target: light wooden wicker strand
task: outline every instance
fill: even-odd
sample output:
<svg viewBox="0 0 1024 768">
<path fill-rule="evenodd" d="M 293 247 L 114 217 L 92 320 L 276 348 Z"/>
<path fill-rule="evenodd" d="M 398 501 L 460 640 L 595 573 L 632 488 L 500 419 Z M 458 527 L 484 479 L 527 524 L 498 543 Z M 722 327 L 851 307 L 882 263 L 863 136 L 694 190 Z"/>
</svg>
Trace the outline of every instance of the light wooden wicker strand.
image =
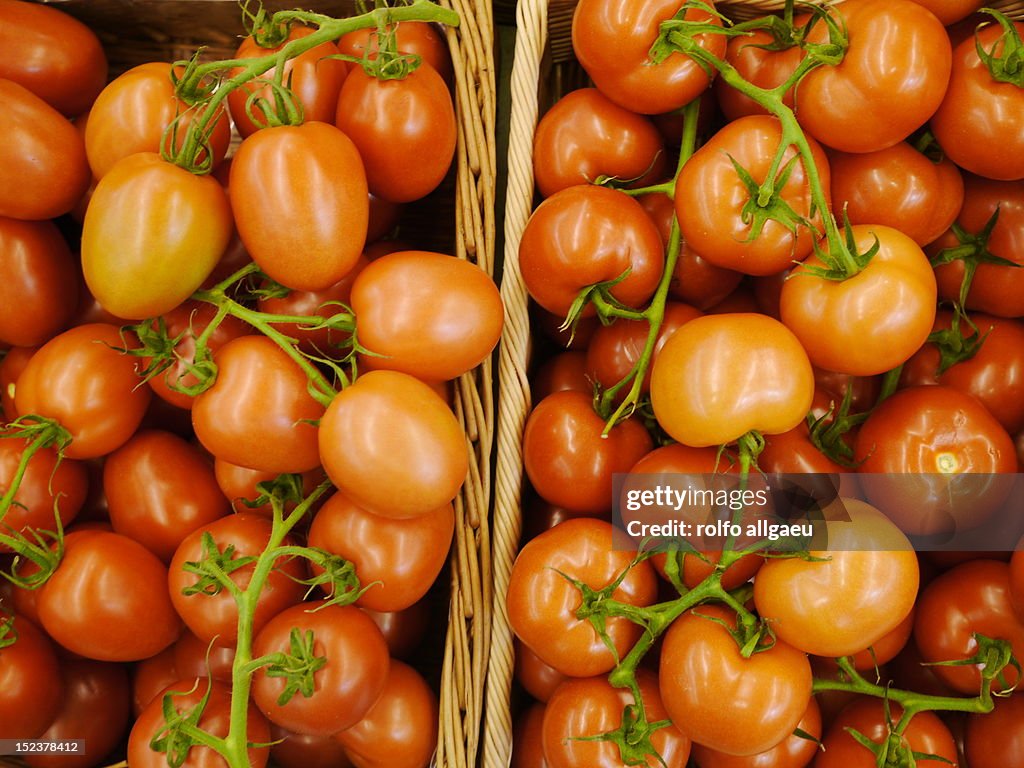
<svg viewBox="0 0 1024 768">
<path fill-rule="evenodd" d="M 521 236 L 531 212 L 533 193 L 532 143 L 538 114 L 537 84 L 547 35 L 547 0 L 520 0 L 517 11 L 517 34 L 511 82 L 512 105 L 508 159 L 508 186 L 506 195 L 504 264 L 501 290 L 507 312 L 499 359 L 499 381 L 501 389 L 498 417 L 493 544 L 494 576 L 493 630 L 486 693 L 483 768 L 505 768 L 511 759 L 512 729 L 510 698 L 514 661 L 512 639 L 504 600 L 512 564 L 518 545 L 521 525 L 522 459 L 521 444 L 523 428 L 530 403 L 529 385 L 526 374 L 530 340 L 527 295 L 518 264 L 518 250 Z"/>
</svg>

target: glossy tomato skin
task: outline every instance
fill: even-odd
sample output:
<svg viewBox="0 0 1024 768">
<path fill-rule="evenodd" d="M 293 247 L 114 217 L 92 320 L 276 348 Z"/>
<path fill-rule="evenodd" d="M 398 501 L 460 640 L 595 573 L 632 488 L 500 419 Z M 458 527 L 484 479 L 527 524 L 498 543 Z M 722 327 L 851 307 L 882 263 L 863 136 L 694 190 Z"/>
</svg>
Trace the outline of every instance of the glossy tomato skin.
<svg viewBox="0 0 1024 768">
<path fill-rule="evenodd" d="M 5 354 L 0 363 L 0 404 L 2 408 L 0 412 L 5 422 L 13 421 L 18 416 L 15 404 L 16 382 L 22 371 L 38 348 L 34 347 L 11 347 Z"/>
<path fill-rule="evenodd" d="M 0 77 L 19 83 L 69 118 L 85 113 L 106 83 L 107 75 L 107 60 L 100 41 L 91 29 L 73 17 L 52 7 L 16 0 L 2 0 L 0 9 Z"/>
<path fill-rule="evenodd" d="M 0 98 L 6 107 L 0 117 L 0 132 L 5 138 L 0 153 L 0 216 L 29 220 L 51 219 L 71 211 L 89 187 L 90 175 L 82 138 L 71 123 L 50 105 L 22 86 L 9 80 L 0 79 Z"/>
<path fill-rule="evenodd" d="M 212 465 L 202 451 L 172 433 L 156 430 L 145 430 L 139 432 L 105 460 L 103 471 L 103 484 L 111 522 L 115 530 L 140 542 L 165 562 L 169 562 L 183 539 L 194 530 L 228 514 L 232 508 L 216 483 Z"/>
<path fill-rule="evenodd" d="M 630 186 L 641 186 L 654 182 L 663 175 L 666 167 L 666 153 L 659 131 L 648 119 L 619 106 L 595 88 L 582 88 L 566 94 L 542 117 L 535 132 L 533 158 L 536 185 L 542 196 L 547 197 L 564 188 L 594 181 L 601 175 L 615 177 L 625 182 L 635 180 Z"/>
<path fill-rule="evenodd" d="M 541 737 L 544 713 L 546 708 L 545 704 L 535 704 L 519 715 L 516 721 L 512 736 L 512 751 L 510 768 L 548 768 L 544 757 Z"/>
<path fill-rule="evenodd" d="M 663 0 L 625 5 L 614 0 L 583 0 L 576 6 L 572 26 L 572 41 L 575 54 L 599 90 L 615 102 L 632 111 L 644 114 L 657 114 L 669 112 L 685 105 L 701 94 L 710 83 L 710 78 L 695 61 L 680 53 L 675 53 L 659 64 L 651 64 L 648 54 L 657 37 L 660 23 L 671 19 L 681 7 L 672 0 Z M 722 35 L 709 34 L 698 37 L 699 45 L 720 58 L 725 54 L 726 38 Z M 717 25 L 722 22 L 704 9 L 687 9 L 686 19 Z"/>
<path fill-rule="evenodd" d="M 223 589 L 215 594 L 201 593 L 185 595 L 184 590 L 195 585 L 198 577 L 183 570 L 185 563 L 199 561 L 203 556 L 202 537 L 208 532 L 221 553 L 234 546 L 234 559 L 258 555 L 266 548 L 271 536 L 271 520 L 249 513 L 239 513 L 222 518 L 194 531 L 184 539 L 171 560 L 167 581 L 171 600 L 188 628 L 203 642 L 231 645 L 237 637 L 238 611 L 236 602 L 229 592 Z M 302 600 L 306 588 L 297 581 L 307 577 L 305 561 L 298 558 L 283 558 L 276 562 L 261 591 L 254 615 L 253 627 L 255 633 L 277 614 Z M 232 570 L 231 577 L 242 590 L 247 587 L 255 569 L 255 563 Z M 295 544 L 289 537 L 284 544 Z"/>
<path fill-rule="evenodd" d="M 264 667 L 253 677 L 253 695 L 255 703 L 271 721 L 298 733 L 329 735 L 353 726 L 365 717 L 384 691 L 388 678 L 390 660 L 384 639 L 373 621 L 355 606 L 326 605 L 314 612 L 309 611 L 315 605 L 299 604 L 281 612 L 265 625 L 255 638 L 253 649 L 254 658 L 275 652 L 287 652 L 290 646 L 289 638 L 294 628 L 304 634 L 314 632 L 314 655 L 326 658 L 326 663 L 314 674 L 315 690 L 308 699 L 299 692 L 284 705 L 277 702 L 286 685 L 284 678 L 268 676 Z"/>
<path fill-rule="evenodd" d="M 811 667 L 806 655 L 778 638 L 770 648 L 745 659 L 727 627 L 735 627 L 735 614 L 727 608 L 710 604 L 696 607 L 676 620 L 665 635 L 661 652 L 659 687 L 668 715 L 685 736 L 710 748 L 733 755 L 752 755 L 772 748 L 790 735 L 806 711 L 811 694 Z"/>
<path fill-rule="evenodd" d="M 238 232 L 251 257 L 269 277 L 288 287 L 303 290 L 322 290 L 337 282 L 354 267 L 364 246 L 368 224 L 369 204 L 366 173 L 355 144 L 337 128 L 325 123 L 311 122 L 298 126 L 279 126 L 258 131 L 241 143 L 232 163 L 229 191 Z M 330 184 L 319 183 L 323 179 L 333 180 Z"/>
<path fill-rule="evenodd" d="M 792 429 L 803 419 L 809 409 L 813 393 L 813 373 L 806 354 L 793 334 L 779 322 L 762 314 L 710 315 L 690 321 L 668 339 L 653 367 L 651 383 L 652 406 L 660 424 L 671 436 L 683 444 L 695 447 L 713 446 L 731 442 L 751 430 L 774 434 Z"/>
<path fill-rule="evenodd" d="M 967 718 L 965 732 L 965 754 L 971 768 L 1000 768 L 1004 766 L 1015 765 L 1024 761 L 1024 696 L 1017 694 L 995 700 L 995 709 L 989 714 L 970 714 Z"/>
<path fill-rule="evenodd" d="M 351 305 L 356 317 L 360 345 L 383 357 L 366 356 L 365 361 L 371 369 L 398 370 L 426 381 L 452 380 L 475 367 L 491 353 L 500 338 L 504 316 L 502 301 L 495 283 L 481 268 L 470 262 L 440 253 L 421 251 L 402 251 L 385 255 L 373 261 L 359 274 L 352 287 Z"/>
<path fill-rule="evenodd" d="M 858 652 L 871 645 L 896 627 L 913 608 L 920 579 L 918 562 L 910 543 L 900 530 L 875 508 L 856 499 L 842 499 L 833 514 L 827 510 L 828 549 L 812 550 L 812 554 L 826 559 L 815 562 L 795 558 L 767 560 L 755 578 L 754 600 L 761 616 L 770 623 L 777 637 L 808 653 L 821 656 L 841 656 Z M 849 605 L 858 605 L 858 611 L 849 611 Z"/>
<path fill-rule="evenodd" d="M 592 677 L 579 679 L 569 679 L 556 689 L 546 707 L 542 724 L 541 738 L 545 762 L 548 768 L 622 768 L 626 765 L 617 746 L 610 741 L 589 741 L 580 739 L 613 731 L 621 726 L 623 709 L 634 702 L 633 695 L 627 688 L 614 688 L 604 677 Z M 658 755 L 647 754 L 640 765 L 668 768 L 685 768 L 690 754 L 690 740 L 672 723 L 651 734 L 651 743 Z M 648 670 L 638 670 L 637 679 L 648 721 L 652 723 L 669 719 L 661 699 L 656 676 Z"/>
<path fill-rule="evenodd" d="M 748 756 L 736 756 L 713 750 L 701 744 L 693 744 L 693 756 L 701 768 L 803 768 L 811 764 L 820 749 L 814 739 L 820 739 L 822 734 L 822 714 L 816 698 L 811 696 L 806 711 L 795 728 L 811 736 L 812 740 L 798 735 L 794 732 L 777 745 L 763 752 Z"/>
<path fill-rule="evenodd" d="M 28 347 L 43 344 L 67 326 L 77 306 L 79 290 L 76 265 L 67 244 L 54 224 L 48 221 L 31 222 L 0 217 L 0 291 L 0 342 L 16 346 Z"/>
<path fill-rule="evenodd" d="M 914 639 L 926 663 L 970 658 L 978 651 L 974 633 L 1009 641 L 1017 658 L 1024 654 L 1024 624 L 1014 613 L 1010 596 L 1010 579 L 1009 566 L 1001 562 L 983 559 L 963 563 L 947 571 L 932 581 L 923 591 L 918 604 L 914 630 Z M 981 684 L 980 668 L 976 666 L 934 666 L 934 671 L 943 682 L 963 695 L 977 695 Z M 1018 672 L 1010 666 L 1003 671 L 1006 680 L 1011 686 L 1018 678 Z"/>
<path fill-rule="evenodd" d="M 84 657 L 102 661 L 135 661 L 147 658 L 161 651 L 176 640 L 182 628 L 167 591 L 167 567 L 142 545 L 122 535 L 99 530 L 86 530 L 65 537 L 65 553 L 60 565 L 40 591 L 38 607 L 42 625 L 53 638 L 65 648 Z"/>
<path fill-rule="evenodd" d="M 308 545 L 342 557 L 354 565 L 362 586 L 367 588 L 355 604 L 378 611 L 396 611 L 409 608 L 426 594 L 446 562 L 454 530 L 454 512 L 451 504 L 411 519 L 395 519 L 374 515 L 339 493 L 331 497 L 317 513 L 310 528 Z"/>
<path fill-rule="evenodd" d="M 164 160 L 157 153 L 137 153 L 121 160 L 111 168 L 95 188 L 83 225 L 82 246 L 82 267 L 89 290 L 106 310 L 119 317 L 138 320 L 163 314 L 180 305 L 206 280 L 228 247 L 233 230 L 231 208 L 222 187 L 213 177 L 196 175 Z"/>
<path fill-rule="evenodd" d="M 250 504 L 257 500 L 261 494 L 257 487 L 259 483 L 273 481 L 279 473 L 251 469 L 214 458 L 214 472 L 217 483 L 225 497 L 229 500 L 235 512 L 249 512 L 272 518 L 272 506 L 269 501 L 260 505 Z M 302 473 L 302 491 L 304 496 L 308 496 L 326 477 L 321 467 Z M 296 502 L 285 502 L 284 509 L 286 514 L 295 508 Z"/>
<path fill-rule="evenodd" d="M 894 228 L 858 224 L 851 229 L 858 251 L 863 253 L 877 241 L 880 247 L 866 267 L 849 279 L 839 282 L 820 278 L 808 272 L 807 268 L 824 266 L 815 255 L 797 266 L 783 287 L 780 299 L 781 319 L 800 339 L 812 363 L 827 370 L 859 376 L 882 373 L 904 362 L 925 342 L 934 322 L 937 291 L 934 274 L 922 250 L 911 238 Z"/>
<path fill-rule="evenodd" d="M 755 238 L 751 220 L 744 209 L 752 197 L 735 169 L 734 162 L 746 170 L 759 185 L 766 180 L 782 137 L 781 125 L 776 118 L 764 115 L 753 115 L 730 122 L 701 147 L 684 166 L 677 180 L 675 205 L 682 238 L 705 259 L 718 266 L 753 275 L 769 275 L 782 271 L 811 253 L 820 225 L 820 212 L 815 212 L 803 159 L 789 166 L 786 184 L 776 183 L 778 197 L 787 203 L 798 215 L 813 221 L 815 230 L 799 224 L 793 232 L 784 224 L 769 219 Z M 823 149 L 812 139 L 811 150 L 826 196 L 830 195 L 829 165 Z M 797 156 L 795 148 L 789 148 L 783 156 L 783 167 Z"/>
<path fill-rule="evenodd" d="M 589 377 L 586 352 L 576 350 L 568 350 L 558 354 L 544 362 L 531 377 L 531 395 L 538 403 L 548 395 L 562 390 L 575 390 L 590 394 L 593 390 L 593 384 Z"/>
<path fill-rule="evenodd" d="M 557 571 L 597 589 L 608 586 L 630 565 L 635 552 L 628 539 L 609 523 L 591 518 L 579 518 L 565 521 L 533 539 L 522 548 L 513 565 L 506 599 L 511 627 L 516 636 L 545 662 L 564 674 L 580 677 L 602 674 L 614 668 L 616 658 L 587 621 L 576 618 L 575 613 L 581 604 L 580 592 Z M 649 564 L 644 562 L 633 568 L 612 594 L 614 599 L 636 605 L 650 605 L 657 595 L 657 578 Z M 639 626 L 614 616 L 607 621 L 606 629 L 620 657 L 624 656 L 640 636 Z"/>
<path fill-rule="evenodd" d="M 362 375 L 334 399 L 322 418 L 319 437 L 320 452 L 325 470 L 336 486 L 358 504 L 379 515 L 401 518 L 413 517 L 433 511 L 452 501 L 465 481 L 469 458 L 463 431 L 447 404 L 426 384 L 406 374 L 395 371 L 372 371 Z"/>
<path fill-rule="evenodd" d="M 851 224 L 883 225 L 898 229 L 923 247 L 938 238 L 955 220 L 963 202 L 964 186 L 962 174 L 946 154 L 937 163 L 906 142 L 899 142 L 885 149 L 867 153 L 829 152 L 832 198 L 834 210 L 845 212 Z"/>
<path fill-rule="evenodd" d="M 515 679 L 529 695 L 538 701 L 544 702 L 548 701 L 555 690 L 568 676 L 564 674 L 545 662 L 527 646 L 516 638 L 514 642 L 515 667 L 514 672 Z"/>
<path fill-rule="evenodd" d="M 845 152 L 868 152 L 883 149 L 905 139 L 931 117 L 942 101 L 950 76 L 952 54 L 950 42 L 942 23 L 921 5 L 910 0 L 856 0 L 833 11 L 848 32 L 849 48 L 839 65 L 818 67 L 801 82 L 796 99 L 796 113 L 804 129 L 823 144 Z M 826 24 L 817 24 L 807 38 L 818 44 L 827 40 Z M 893 37 L 900 39 L 900 46 L 887 44 Z"/>
<path fill-rule="evenodd" d="M 902 386 L 942 384 L 974 395 L 1012 436 L 1024 428 L 1024 324 L 1017 320 L 1001 318 L 980 313 L 971 313 L 970 318 L 984 337 L 984 341 L 975 355 L 969 359 L 959 362 L 941 374 L 937 373 L 940 360 L 939 350 L 934 344 L 927 344 L 905 363 L 900 381 Z M 934 329 L 938 331 L 950 328 L 953 313 L 941 309 L 937 314 Z M 972 332 L 963 322 L 960 329 L 968 336 Z"/>
<path fill-rule="evenodd" d="M 403 663 L 392 660 L 388 668 L 387 679 L 380 696 L 363 718 L 353 726 L 339 732 L 334 737 L 343 747 L 354 768 L 427 768 L 437 746 L 439 699 L 418 671 Z"/>
<path fill-rule="evenodd" d="M 4 622 L 14 622 L 5 634 L 5 642 L 16 636 L 15 642 L 0 649 L 0 738 L 9 739 L 36 738 L 46 730 L 58 713 L 64 693 L 62 681 L 54 648 L 49 638 L 27 618 L 4 616 Z"/>
<path fill-rule="evenodd" d="M 447 82 L 451 82 L 453 75 L 453 66 L 446 42 L 435 26 L 426 22 L 406 21 L 396 25 L 387 27 L 387 31 L 394 34 L 396 50 L 400 53 L 419 56 L 424 64 L 431 66 Z M 367 55 L 367 47 L 372 58 L 379 48 L 377 29 L 366 28 L 347 33 L 337 40 L 337 45 L 340 52 L 354 57 L 361 58 Z"/>
<path fill-rule="evenodd" d="M 601 436 L 605 426 L 604 420 L 594 412 L 591 397 L 579 391 L 564 391 L 550 395 L 536 405 L 528 417 L 523 436 L 524 469 L 533 486 L 541 497 L 551 503 L 576 512 L 599 515 L 611 510 L 613 499 L 613 475 L 618 472 L 625 472 L 654 446 L 645 428 L 637 420 L 627 420 L 615 426 L 605 438 Z"/>
<path fill-rule="evenodd" d="M 347 757 L 343 747 L 331 736 L 319 736 L 304 734 L 297 734 L 272 723 L 271 728 L 271 736 L 274 743 L 271 748 L 271 756 L 275 763 L 283 768 L 350 768 L 352 764 Z"/>
<path fill-rule="evenodd" d="M 230 726 L 231 690 L 226 684 L 201 678 L 191 678 L 177 681 L 171 684 L 148 704 L 135 722 L 130 733 L 127 748 L 128 761 L 135 768 L 164 768 L 167 764 L 167 753 L 152 750 L 149 743 L 167 728 L 163 710 L 165 696 L 169 695 L 174 708 L 180 715 L 192 711 L 208 692 L 208 699 L 197 723 L 198 727 L 216 737 L 226 737 Z M 263 745 L 270 743 L 270 727 L 267 721 L 250 702 L 247 712 L 247 738 L 252 745 L 248 750 L 249 765 L 253 768 L 265 768 L 269 757 L 269 747 Z M 192 746 L 181 768 L 226 768 L 227 762 L 210 747 Z"/>
<path fill-rule="evenodd" d="M 730 39 L 727 48 L 725 58 L 748 82 L 766 89 L 771 89 L 779 86 L 786 81 L 795 70 L 803 57 L 803 51 L 798 45 L 780 50 L 773 50 L 761 46 L 773 44 L 774 40 L 771 34 L 763 30 L 755 30 L 750 34 Z M 726 83 L 724 79 L 718 77 L 713 84 L 713 89 L 723 115 L 731 121 L 744 116 L 767 113 L 764 108 Z M 783 103 L 792 108 L 795 94 L 791 88 L 783 95 Z M 798 26 L 806 23 L 808 17 L 798 14 L 793 23 Z"/>
<path fill-rule="evenodd" d="M 999 24 L 990 23 L 968 39 L 958 44 L 953 53 L 952 71 L 945 96 L 930 122 L 931 129 L 946 153 L 956 164 L 973 173 L 992 179 L 1004 180 L 1024 178 L 1024 129 L 1012 116 L 1024 108 L 1024 92 L 1017 84 L 996 81 L 978 55 L 978 46 L 988 53 L 1001 53 L 1001 45 L 997 42 L 1004 32 Z M 1012 22 L 1018 35 L 1024 34 L 1024 22 Z"/>
<path fill-rule="evenodd" d="M 628 269 L 630 274 L 609 291 L 614 297 L 628 306 L 638 306 L 653 294 L 663 270 L 664 258 L 661 236 L 641 206 L 622 192 L 597 186 L 577 185 L 552 195 L 534 211 L 524 231 L 519 250 L 520 265 L 526 287 L 533 299 L 546 310 L 564 318 L 577 295 L 584 287 L 620 278 Z M 588 307 L 584 314 L 593 314 L 593 309 Z"/>
<path fill-rule="evenodd" d="M 445 81 L 432 67 L 422 65 L 403 78 L 385 80 L 366 74 L 360 66 L 353 67 L 339 93 L 335 123 L 355 144 L 364 163 L 370 192 L 386 201 L 402 203 L 421 199 L 438 187 L 447 174 L 454 157 L 457 133 L 454 106 Z"/>
<path fill-rule="evenodd" d="M 114 348 L 124 348 L 126 341 L 116 326 L 96 323 L 74 327 L 51 340 L 32 357 L 18 380 L 15 402 L 19 414 L 36 414 L 55 419 L 71 433 L 72 443 L 64 450 L 68 458 L 93 458 L 110 453 L 129 439 L 140 423 L 150 400 L 149 389 L 137 386 L 141 380 L 137 375 L 136 358 L 119 352 Z"/>
<path fill-rule="evenodd" d="M 195 398 L 191 414 L 196 435 L 205 448 L 216 457 L 241 466 L 277 473 L 302 472 L 315 468 L 320 462 L 317 446 L 317 428 L 306 421 L 320 419 L 325 409 L 308 393 L 306 373 L 279 347 L 267 337 L 252 335 L 237 338 L 221 347 L 215 360 L 218 367 L 216 384 Z M 253 434 L 259 434 L 261 439 L 253 440 Z"/>
<path fill-rule="evenodd" d="M 282 80 L 297 99 L 305 121 L 332 122 L 339 93 L 348 72 L 348 63 L 336 58 L 339 52 L 334 42 L 326 41 L 285 62 Z M 255 132 L 258 127 L 250 118 L 245 107 L 251 93 L 274 104 L 273 90 L 260 84 L 275 79 L 276 67 L 268 70 L 257 78 L 229 93 L 227 99 L 232 121 L 243 139 Z M 238 59 L 260 58 L 279 52 L 287 43 L 309 36 L 315 29 L 292 23 L 287 37 L 279 46 L 261 47 L 251 34 L 242 40 L 233 58 Z M 262 112 L 254 106 L 254 113 L 262 119 Z M 229 77 L 238 74 L 242 69 L 231 70 Z"/>
</svg>

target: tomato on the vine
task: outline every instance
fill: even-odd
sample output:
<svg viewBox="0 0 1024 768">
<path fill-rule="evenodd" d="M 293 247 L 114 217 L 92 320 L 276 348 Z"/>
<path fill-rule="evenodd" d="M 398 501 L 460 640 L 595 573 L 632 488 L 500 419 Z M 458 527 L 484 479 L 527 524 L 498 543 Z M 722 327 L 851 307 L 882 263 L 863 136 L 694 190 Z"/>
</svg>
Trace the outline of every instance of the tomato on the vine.
<svg viewBox="0 0 1024 768">
<path fill-rule="evenodd" d="M 804 768 L 812 763 L 820 748 L 816 740 L 822 737 L 822 713 L 816 698 L 812 695 L 805 712 L 793 733 L 775 746 L 765 751 L 748 756 L 736 756 L 717 751 L 696 742 L 693 746 L 693 755 L 700 768 Z"/>
<path fill-rule="evenodd" d="M 0 707 L 0 739 L 25 739 L 38 737 L 49 727 L 59 710 L 64 692 L 56 655 L 50 639 L 28 619 L 23 617 L 4 615 L 0 620 Z"/>
<path fill-rule="evenodd" d="M 1018 694 L 996 699 L 994 710 L 987 714 L 968 714 L 964 738 L 965 755 L 971 768 L 1000 768 L 1020 764 L 1024 761 L 1024 696 Z"/>
</svg>

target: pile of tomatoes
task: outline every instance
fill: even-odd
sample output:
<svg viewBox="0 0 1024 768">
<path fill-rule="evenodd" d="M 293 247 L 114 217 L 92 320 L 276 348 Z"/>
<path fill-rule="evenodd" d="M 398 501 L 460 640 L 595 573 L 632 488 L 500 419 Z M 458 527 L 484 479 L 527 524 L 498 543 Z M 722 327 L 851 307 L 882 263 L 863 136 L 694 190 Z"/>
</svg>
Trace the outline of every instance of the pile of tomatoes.
<svg viewBox="0 0 1024 768">
<path fill-rule="evenodd" d="M 520 768 L 644 765 L 755 768 L 907 765 L 1024 766 L 1024 697 L 1017 688 L 1024 651 L 1024 547 L 1017 499 L 1024 442 L 1024 73 L 1020 66 L 1024 25 L 968 1 L 855 0 L 733 24 L 711 2 L 579 0 L 571 24 L 574 53 L 593 85 L 566 94 L 543 115 L 534 134 L 533 162 L 539 201 L 522 234 L 518 256 L 536 327 L 531 409 L 523 433 L 525 541 L 512 569 L 507 599 L 521 695 L 512 764 Z M 844 496 L 844 522 L 825 515 L 828 544 L 766 553 L 766 542 L 719 541 L 717 548 L 656 551 L 616 523 L 616 475 L 640 483 L 728 473 L 750 484 L 783 473 L 831 474 Z M 909 537 L 943 539 L 980 531 L 976 551 L 914 551 Z"/>
<path fill-rule="evenodd" d="M 126 757 L 131 765 L 309 765 L 428 766 L 437 744 L 438 696 L 427 678 L 444 621 L 429 614 L 454 533 L 454 502 L 469 472 L 471 442 L 453 411 L 449 384 L 489 357 L 501 333 L 504 309 L 492 277 L 474 264 L 406 242 L 405 206 L 437 191 L 452 171 L 456 140 L 452 61 L 441 31 L 459 16 L 428 2 L 341 19 L 306 12 L 250 13 L 246 36 L 230 61 L 145 62 L 108 81 L 106 53 L 90 28 L 50 6 L 0 0 L 0 373 L 3 414 L 0 447 L 0 738 L 45 744 L 22 755 L 30 765 L 92 766 Z M 51 745 L 84 739 L 76 753 Z M 232 129 L 242 140 L 227 158 Z"/>
</svg>

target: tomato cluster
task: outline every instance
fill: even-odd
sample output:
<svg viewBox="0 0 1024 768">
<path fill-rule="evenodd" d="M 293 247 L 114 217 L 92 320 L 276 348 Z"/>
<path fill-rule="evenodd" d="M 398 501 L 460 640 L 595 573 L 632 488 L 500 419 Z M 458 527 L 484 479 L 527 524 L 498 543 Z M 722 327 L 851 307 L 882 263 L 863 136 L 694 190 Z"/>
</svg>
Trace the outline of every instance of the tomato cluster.
<svg viewBox="0 0 1024 768">
<path fill-rule="evenodd" d="M 450 383 L 488 359 L 503 329 L 503 305 L 490 275 L 470 261 L 418 247 L 404 211 L 442 188 L 452 169 L 457 135 L 451 56 L 441 30 L 459 15 L 427 2 L 340 19 L 304 12 L 248 13 L 247 35 L 229 61 L 144 62 L 109 80 L 104 49 L 91 29 L 57 9 L 20 0 L 0 0 L 0 368 L 3 378 L 0 477 L 0 739 L 85 739 L 85 754 L 31 754 L 29 765 L 92 766 L 126 757 L 132 766 L 346 765 L 422 768 L 430 763 L 438 740 L 439 699 L 431 683 L 435 636 L 426 627 L 457 525 L 454 504 L 470 471 L 472 441 L 455 411 Z"/>
<path fill-rule="evenodd" d="M 1019 660 L 1024 652 L 1024 540 L 1018 507 L 1024 368 L 1020 194 L 1024 191 L 1021 116 L 1024 112 L 1021 23 L 973 4 L 854 0 L 733 23 L 710 2 L 578 0 L 572 22 L 572 49 L 592 85 L 563 95 L 538 120 L 532 154 L 538 199 L 517 248 L 535 327 L 532 397 L 521 441 L 526 486 L 522 548 L 512 568 L 506 600 L 523 703 L 511 760 L 519 768 L 644 765 L 757 768 L 899 765 L 1024 766 Z M 621 515 L 627 494 L 677 477 L 754 489 L 765 480 L 785 474 L 827 474 L 844 499 L 827 507 L 814 537 L 783 547 L 731 533 L 704 547 L 692 540 L 658 552 Z M 983 532 L 986 552 L 925 551 L 963 531 Z M 708 510 L 676 509 L 686 526 L 706 522 Z M 732 507 L 718 523 L 749 519 Z"/>
</svg>

